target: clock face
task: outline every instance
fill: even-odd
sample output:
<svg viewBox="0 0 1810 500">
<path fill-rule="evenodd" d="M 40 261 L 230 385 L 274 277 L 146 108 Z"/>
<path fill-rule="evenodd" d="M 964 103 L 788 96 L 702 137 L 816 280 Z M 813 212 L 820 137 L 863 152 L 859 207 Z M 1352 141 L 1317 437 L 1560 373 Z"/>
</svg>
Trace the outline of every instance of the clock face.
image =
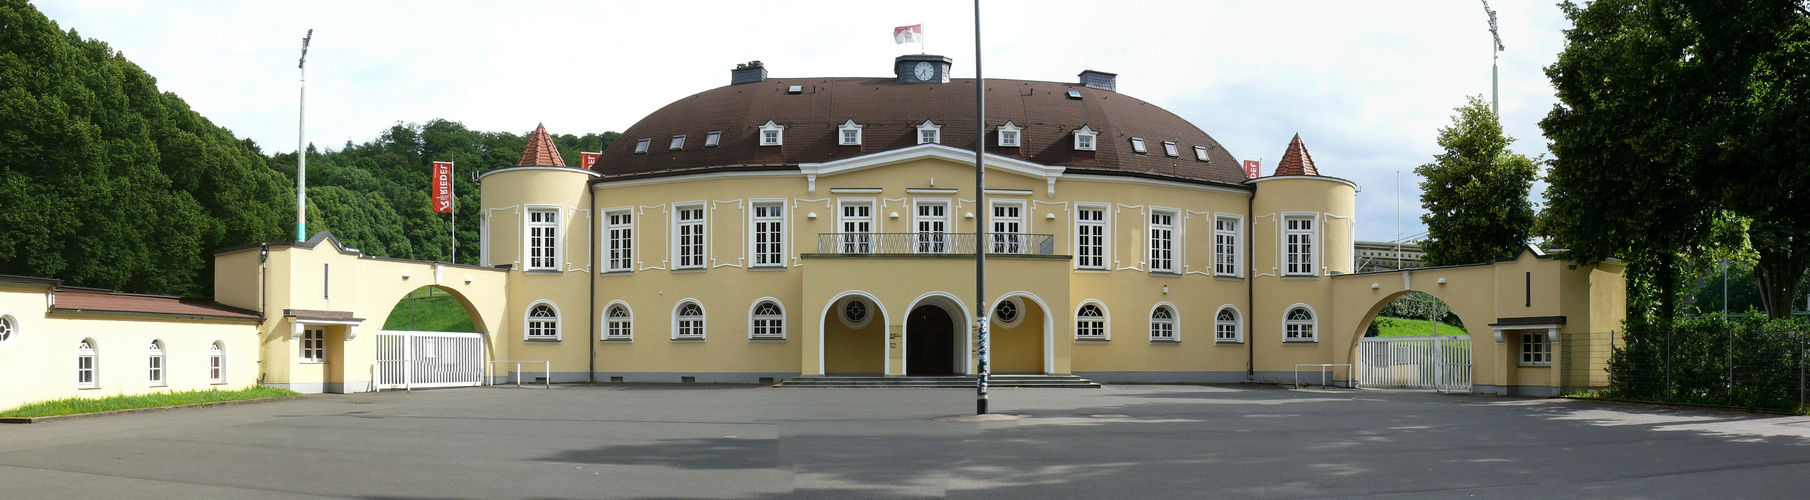
<svg viewBox="0 0 1810 500">
<path fill-rule="evenodd" d="M 935 77 L 934 68 L 927 62 L 920 62 L 915 66 L 914 75 L 921 81 L 929 81 L 934 75 Z"/>
</svg>

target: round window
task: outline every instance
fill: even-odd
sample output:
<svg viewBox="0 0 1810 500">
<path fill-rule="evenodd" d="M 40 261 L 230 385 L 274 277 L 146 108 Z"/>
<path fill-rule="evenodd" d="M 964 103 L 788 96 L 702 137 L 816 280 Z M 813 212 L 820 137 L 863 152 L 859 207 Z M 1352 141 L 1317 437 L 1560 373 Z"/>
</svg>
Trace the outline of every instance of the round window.
<svg viewBox="0 0 1810 500">
<path fill-rule="evenodd" d="M 14 318 L 9 315 L 0 316 L 0 345 L 10 343 L 17 332 L 17 327 Z"/>
<path fill-rule="evenodd" d="M 1000 300 L 995 307 L 993 313 L 993 319 L 996 324 L 1003 328 L 1012 328 L 1017 326 L 1023 318 L 1024 310 L 1024 303 L 1017 297 L 1014 297 Z"/>
<path fill-rule="evenodd" d="M 837 316 L 842 323 L 849 328 L 863 328 L 871 321 L 875 313 L 873 304 L 861 297 L 850 297 L 842 299 L 837 306 Z"/>
</svg>

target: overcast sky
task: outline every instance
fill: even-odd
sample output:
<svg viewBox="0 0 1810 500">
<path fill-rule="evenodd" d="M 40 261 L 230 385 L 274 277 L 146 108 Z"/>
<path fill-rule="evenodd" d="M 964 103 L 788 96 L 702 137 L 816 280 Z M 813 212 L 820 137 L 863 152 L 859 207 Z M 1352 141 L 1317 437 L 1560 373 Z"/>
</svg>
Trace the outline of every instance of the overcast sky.
<svg viewBox="0 0 1810 500">
<path fill-rule="evenodd" d="M 890 76 L 893 56 L 919 51 L 916 45 L 894 45 L 891 27 L 923 23 L 928 52 L 953 57 L 957 79 L 974 76 L 973 6 L 964 1 L 860 2 L 713 1 L 621 2 L 184 1 L 180 2 L 59 0 L 34 4 L 62 27 L 109 43 L 216 124 L 257 141 L 268 152 L 293 152 L 297 135 L 297 58 L 303 33 L 316 30 L 308 56 L 308 140 L 326 149 L 369 140 L 392 124 L 446 118 L 476 129 L 525 133 L 541 122 L 556 134 L 621 131 L 667 102 L 726 84 L 735 63 L 761 59 L 773 77 Z M 981 10 L 986 77 L 1070 82 L 1083 68 L 1119 73 L 1118 91 L 1167 108 L 1204 129 L 1240 159 L 1262 159 L 1267 175 L 1294 133 L 1301 134 L 1322 173 L 1358 182 L 1359 240 L 1396 239 L 1397 171 L 1401 171 L 1401 233 L 1411 235 L 1424 231 L 1413 169 L 1438 152 L 1434 136 L 1469 95 L 1490 96 L 1491 40 L 1483 5 L 1463 0 L 1364 2 L 1314 1 L 984 1 Z M 1515 150 L 1533 157 L 1548 151 L 1537 124 L 1556 102 L 1542 68 L 1556 60 L 1567 24 L 1552 0 L 1494 2 L 1507 51 L 1501 53 L 1500 108 Z"/>
</svg>

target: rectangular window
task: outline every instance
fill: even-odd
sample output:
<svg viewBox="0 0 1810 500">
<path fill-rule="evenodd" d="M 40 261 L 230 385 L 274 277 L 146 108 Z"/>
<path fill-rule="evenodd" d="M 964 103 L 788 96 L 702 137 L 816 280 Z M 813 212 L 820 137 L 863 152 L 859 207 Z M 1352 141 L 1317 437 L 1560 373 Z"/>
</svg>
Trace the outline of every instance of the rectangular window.
<svg viewBox="0 0 1810 500">
<path fill-rule="evenodd" d="M 686 135 L 673 135 L 669 146 L 669 150 L 682 150 L 684 146 Z"/>
<path fill-rule="evenodd" d="M 1521 357 L 1520 364 L 1524 366 L 1549 366 L 1551 362 L 1551 347 L 1545 332 L 1530 332 L 1524 334 L 1521 349 Z"/>
<path fill-rule="evenodd" d="M 1314 233 L 1314 216 L 1284 216 L 1284 260 L 1285 264 L 1284 275 L 1310 276 L 1315 275 L 1314 251 L 1313 247 Z"/>
<path fill-rule="evenodd" d="M 1027 250 L 1027 237 L 1024 233 L 1023 202 L 1015 201 L 1004 201 L 993 204 L 991 219 L 991 235 L 992 244 L 991 253 L 1008 253 L 1012 254 L 1023 253 Z"/>
<path fill-rule="evenodd" d="M 1147 148 L 1144 139 L 1136 137 L 1129 139 L 1134 153 L 1141 154 L 1147 154 Z"/>
<path fill-rule="evenodd" d="M 917 235 L 916 253 L 948 253 L 952 251 L 948 212 L 949 208 L 948 201 L 921 201 L 916 202 L 916 208 L 914 219 Z"/>
<path fill-rule="evenodd" d="M 1172 141 L 1165 141 L 1163 144 L 1165 155 L 1171 157 L 1178 157 L 1180 156 L 1177 144 Z"/>
<path fill-rule="evenodd" d="M 1094 142 L 1095 138 L 1095 135 L 1080 134 L 1076 134 L 1075 148 L 1078 150 L 1091 151 L 1095 150 Z"/>
<path fill-rule="evenodd" d="M 716 147 L 720 145 L 720 143 L 722 132 L 718 131 L 711 131 L 713 132 L 708 132 L 706 137 L 704 147 L 708 148 L 712 147 Z"/>
<path fill-rule="evenodd" d="M 209 361 L 209 379 L 211 383 L 224 383 L 225 379 L 224 375 L 223 358 L 223 353 L 218 350 L 214 350 L 210 352 Z"/>
<path fill-rule="evenodd" d="M 298 360 L 304 362 L 325 362 L 325 341 L 323 329 L 308 329 L 304 331 Z"/>
<path fill-rule="evenodd" d="M 155 350 L 148 356 L 148 366 L 149 370 L 148 377 L 148 383 L 152 386 L 160 386 L 165 385 L 163 363 L 165 358 L 160 350 Z"/>
<path fill-rule="evenodd" d="M 1174 257 L 1174 220 L 1177 215 L 1173 212 L 1152 211 L 1150 219 L 1149 233 L 1150 241 L 1150 257 L 1149 268 L 1151 272 L 1172 273 L 1177 273 Z"/>
<path fill-rule="evenodd" d="M 868 254 L 873 253 L 873 201 L 842 201 L 839 219 L 842 246 L 841 253 L 858 254 Z"/>
<path fill-rule="evenodd" d="M 781 145 L 782 136 L 780 130 L 763 130 L 761 133 L 761 144 L 764 146 L 774 146 Z"/>
<path fill-rule="evenodd" d="M 1000 133 L 1000 146 L 1005 147 L 1018 147 L 1018 131 L 1002 130 Z"/>
<path fill-rule="evenodd" d="M 529 229 L 528 252 L 529 256 L 527 270 L 558 270 L 557 256 L 558 230 L 558 211 L 554 209 L 530 209 L 528 213 L 529 219 L 528 223 Z"/>
<path fill-rule="evenodd" d="M 784 224 L 783 203 L 770 202 L 753 203 L 752 242 L 753 266 L 760 267 L 784 266 Z"/>
<path fill-rule="evenodd" d="M 628 211 L 610 212 L 605 215 L 606 228 L 604 233 L 607 240 L 606 272 L 617 272 L 632 271 L 633 259 L 633 245 L 632 212 Z"/>
<path fill-rule="evenodd" d="M 1208 150 L 1205 146 L 1194 146 L 1193 148 L 1197 161 L 1205 162 L 1210 161 L 1209 157 Z"/>
<path fill-rule="evenodd" d="M 920 139 L 919 144 L 932 144 L 939 143 L 938 139 L 939 131 L 934 129 L 930 129 L 928 130 L 920 130 Z"/>
<path fill-rule="evenodd" d="M 675 245 L 676 255 L 675 269 L 691 269 L 704 267 L 705 229 L 705 209 L 701 206 L 677 207 L 676 230 L 677 241 Z"/>
<path fill-rule="evenodd" d="M 1106 209 L 1097 207 L 1077 207 L 1077 268 L 1103 270 L 1108 268 L 1104 258 L 1106 250 Z"/>
<path fill-rule="evenodd" d="M 841 130 L 841 134 L 840 145 L 860 145 L 861 141 L 861 133 L 859 129 L 854 129 L 850 128 Z"/>
<path fill-rule="evenodd" d="M 1240 218 L 1222 217 L 1215 218 L 1214 241 L 1215 274 L 1221 276 L 1239 276 L 1239 242 Z"/>
<path fill-rule="evenodd" d="M 638 140 L 635 147 L 634 154 L 646 154 L 650 148 L 651 140 L 650 138 L 643 138 Z"/>
</svg>

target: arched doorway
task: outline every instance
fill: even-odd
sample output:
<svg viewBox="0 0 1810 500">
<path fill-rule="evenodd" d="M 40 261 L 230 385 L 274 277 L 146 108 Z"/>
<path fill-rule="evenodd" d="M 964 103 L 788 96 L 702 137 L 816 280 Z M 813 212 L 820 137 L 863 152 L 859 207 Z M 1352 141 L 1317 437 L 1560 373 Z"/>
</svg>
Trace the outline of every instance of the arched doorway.
<svg viewBox="0 0 1810 500">
<path fill-rule="evenodd" d="M 821 322 L 823 367 L 825 375 L 856 376 L 883 376 L 886 369 L 886 326 L 888 322 L 884 308 L 870 295 L 857 292 L 847 292 L 837 297 L 824 312 Z"/>
<path fill-rule="evenodd" d="M 1033 295 L 1022 292 L 1012 292 L 1004 295 L 992 305 L 990 333 L 993 346 L 991 372 L 999 374 L 1042 374 L 1047 372 L 1047 363 L 1050 353 L 1048 348 L 1053 326 L 1048 310 L 1040 299 Z"/>
<path fill-rule="evenodd" d="M 373 343 L 373 389 L 471 386 L 482 384 L 489 353 L 472 305 L 463 295 L 454 290 L 436 285 L 426 285 L 409 292 L 392 307 Z"/>
<path fill-rule="evenodd" d="M 918 306 L 909 313 L 906 323 L 906 376 L 948 376 L 957 374 L 957 349 L 956 320 L 942 307 L 927 304 Z"/>
</svg>

